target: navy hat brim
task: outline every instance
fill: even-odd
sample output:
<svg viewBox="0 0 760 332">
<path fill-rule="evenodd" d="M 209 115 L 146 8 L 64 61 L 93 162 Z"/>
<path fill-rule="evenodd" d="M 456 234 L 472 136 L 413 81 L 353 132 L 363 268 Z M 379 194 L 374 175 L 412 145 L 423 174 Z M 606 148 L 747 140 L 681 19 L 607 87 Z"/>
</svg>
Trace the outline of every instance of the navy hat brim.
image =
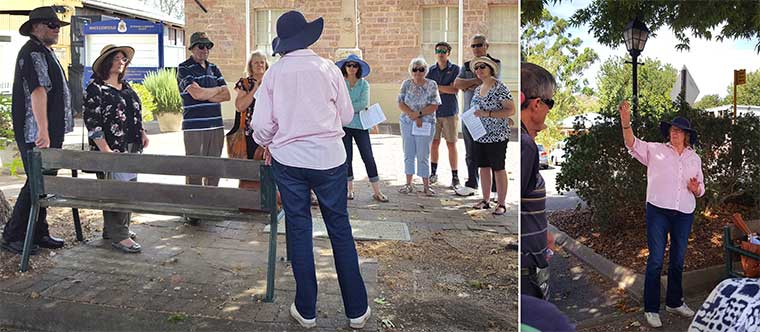
<svg viewBox="0 0 760 332">
<path fill-rule="evenodd" d="M 673 122 L 661 121 L 660 124 L 660 129 L 662 136 L 669 140 L 670 134 L 670 127 L 674 126 L 685 131 L 689 133 L 689 140 L 691 145 L 694 146 L 698 144 L 698 135 L 696 131 L 692 128 L 686 127 L 678 123 Z"/>
<path fill-rule="evenodd" d="M 368 76 L 371 70 L 371 69 L 368 63 L 364 61 L 357 56 L 352 54 L 347 57 L 347 58 L 337 61 L 336 64 L 339 68 L 343 68 L 343 67 L 346 63 L 353 62 L 359 64 L 362 70 L 362 78 L 364 78 Z"/>
<path fill-rule="evenodd" d="M 304 29 L 298 34 L 286 39 L 283 39 L 279 37 L 275 37 L 272 42 L 273 48 L 273 56 L 295 50 L 303 49 L 315 43 L 321 36 L 324 26 L 324 21 L 322 17 L 306 24 Z"/>
</svg>

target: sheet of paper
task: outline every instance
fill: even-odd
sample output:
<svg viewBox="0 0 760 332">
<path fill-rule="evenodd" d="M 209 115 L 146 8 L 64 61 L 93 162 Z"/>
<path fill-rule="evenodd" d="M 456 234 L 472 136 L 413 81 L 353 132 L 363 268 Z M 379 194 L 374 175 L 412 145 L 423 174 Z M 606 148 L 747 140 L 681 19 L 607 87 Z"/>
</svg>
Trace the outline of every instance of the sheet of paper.
<svg viewBox="0 0 760 332">
<path fill-rule="evenodd" d="M 359 113 L 363 129 L 369 129 L 387 120 L 379 104 L 374 104 L 368 108 L 368 110 Z"/>
<path fill-rule="evenodd" d="M 412 135 L 417 136 L 431 136 L 432 134 L 431 129 L 432 131 L 432 124 L 427 122 L 423 122 L 421 127 L 418 127 L 415 122 L 413 125 Z"/>
<path fill-rule="evenodd" d="M 477 106 L 474 106 L 466 112 L 462 114 L 462 121 L 465 125 L 473 139 L 477 140 L 482 137 L 487 133 L 485 128 L 480 118 L 476 117 L 474 113 L 478 109 Z"/>
</svg>

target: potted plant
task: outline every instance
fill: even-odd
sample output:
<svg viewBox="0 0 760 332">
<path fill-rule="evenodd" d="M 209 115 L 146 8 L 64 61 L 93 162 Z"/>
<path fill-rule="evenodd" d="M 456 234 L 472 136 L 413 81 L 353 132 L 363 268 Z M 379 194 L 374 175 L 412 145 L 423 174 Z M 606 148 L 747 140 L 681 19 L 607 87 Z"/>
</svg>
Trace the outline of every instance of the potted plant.
<svg viewBox="0 0 760 332">
<path fill-rule="evenodd" d="M 173 132 L 181 130 L 182 114 L 182 102 L 177 85 L 176 76 L 176 70 L 168 68 L 164 68 L 155 72 L 151 72 L 147 74 L 143 81 L 143 86 L 152 94 L 155 105 L 155 109 L 154 113 L 158 119 L 161 132 Z"/>
</svg>

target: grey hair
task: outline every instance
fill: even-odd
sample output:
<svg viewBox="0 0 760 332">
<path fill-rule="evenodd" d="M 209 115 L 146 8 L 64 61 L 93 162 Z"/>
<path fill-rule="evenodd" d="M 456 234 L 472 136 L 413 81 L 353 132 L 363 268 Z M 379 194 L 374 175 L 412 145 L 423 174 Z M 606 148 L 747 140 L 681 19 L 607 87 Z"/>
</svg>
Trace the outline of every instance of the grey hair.
<svg viewBox="0 0 760 332">
<path fill-rule="evenodd" d="M 488 45 L 488 41 L 485 35 L 481 34 L 476 34 L 470 39 L 473 40 L 473 41 L 476 40 L 482 41 L 485 45 Z"/>
<path fill-rule="evenodd" d="M 556 82 L 554 76 L 542 67 L 532 63 L 522 62 L 521 64 L 520 87 L 526 98 L 536 97 L 547 98 L 552 97 L 556 88 Z"/>
<path fill-rule="evenodd" d="M 249 55 L 248 60 L 246 63 L 245 74 L 249 75 L 249 76 L 253 75 L 252 60 L 257 57 L 264 59 L 265 63 L 266 63 L 265 68 L 268 69 L 270 64 L 269 65 L 268 59 L 265 52 L 261 50 L 255 50 Z"/>
<path fill-rule="evenodd" d="M 426 76 L 429 70 L 429 66 L 425 59 L 421 57 L 418 57 L 411 60 L 408 69 L 409 75 L 413 74 L 412 69 L 419 66 L 423 66 L 425 69 L 425 74 Z"/>
</svg>

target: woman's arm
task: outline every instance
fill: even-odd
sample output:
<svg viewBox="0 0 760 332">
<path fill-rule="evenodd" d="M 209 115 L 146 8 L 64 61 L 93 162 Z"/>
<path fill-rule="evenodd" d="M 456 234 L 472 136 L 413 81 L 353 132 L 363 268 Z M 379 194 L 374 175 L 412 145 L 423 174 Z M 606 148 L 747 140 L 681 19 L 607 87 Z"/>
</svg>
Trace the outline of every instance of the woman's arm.
<svg viewBox="0 0 760 332">
<path fill-rule="evenodd" d="M 101 88 L 93 82 L 88 85 L 85 94 L 83 106 L 83 118 L 85 126 L 88 131 L 88 137 L 93 140 L 100 151 L 105 152 L 112 152 L 105 139 L 105 134 L 103 129 L 105 125 L 103 117 L 102 110 L 107 106 L 103 104 L 102 93 Z"/>
<path fill-rule="evenodd" d="M 244 90 L 235 88 L 237 95 L 235 100 L 236 110 L 239 112 L 246 111 L 249 106 L 253 103 L 254 95 L 256 91 L 255 89 L 249 92 L 245 92 Z"/>
<path fill-rule="evenodd" d="M 631 127 L 631 121 L 630 106 L 628 101 L 623 101 L 619 107 L 620 116 L 623 133 L 624 141 L 627 148 L 632 149 L 634 145 L 635 141 L 635 137 Z"/>
</svg>

